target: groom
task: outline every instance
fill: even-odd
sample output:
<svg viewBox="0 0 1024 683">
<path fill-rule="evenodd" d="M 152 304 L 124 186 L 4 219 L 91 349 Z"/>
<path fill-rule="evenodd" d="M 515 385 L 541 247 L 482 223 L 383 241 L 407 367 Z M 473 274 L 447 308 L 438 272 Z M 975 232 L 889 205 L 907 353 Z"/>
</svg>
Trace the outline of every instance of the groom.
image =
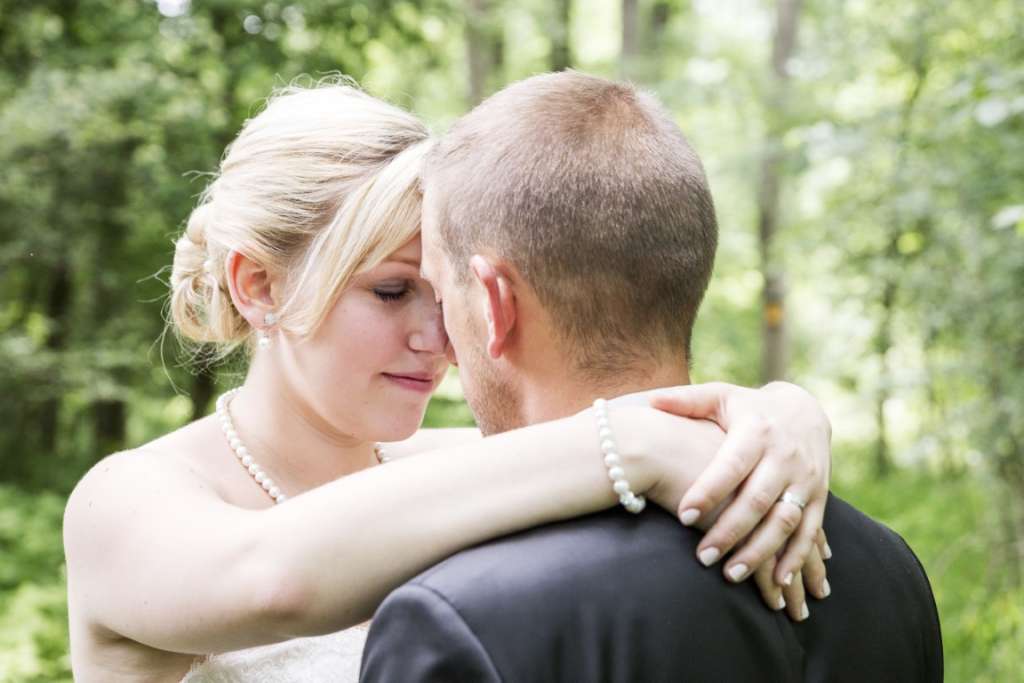
<svg viewBox="0 0 1024 683">
<path fill-rule="evenodd" d="M 713 206 L 700 161 L 662 107 L 631 87 L 572 72 L 535 77 L 506 88 L 460 120 L 430 157 L 424 179 L 423 270 L 443 300 L 446 324 L 467 398 L 485 434 L 577 413 L 595 399 L 687 382 L 691 330 L 713 266 L 717 232 Z M 700 536 L 657 509 L 634 516 L 618 509 L 501 538 L 455 555 L 393 592 L 376 612 L 364 655 L 362 677 L 364 683 L 599 681 L 648 683 L 662 681 L 941 680 L 942 664 L 938 622 L 928 581 L 912 552 L 898 536 L 832 496 L 828 504 L 826 530 L 835 557 L 828 563 L 833 596 L 817 605 L 813 619 L 798 624 L 763 606 L 752 582 L 731 586 L 692 559 Z"/>
</svg>

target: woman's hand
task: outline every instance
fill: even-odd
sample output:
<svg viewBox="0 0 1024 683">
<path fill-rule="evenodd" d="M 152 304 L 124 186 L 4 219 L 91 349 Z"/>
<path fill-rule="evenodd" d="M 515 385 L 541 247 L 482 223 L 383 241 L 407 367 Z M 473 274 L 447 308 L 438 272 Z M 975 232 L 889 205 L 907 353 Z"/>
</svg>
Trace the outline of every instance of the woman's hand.
<svg viewBox="0 0 1024 683">
<path fill-rule="evenodd" d="M 790 585 L 779 586 L 772 577 L 777 563 L 774 555 L 754 572 L 753 578 L 766 604 L 773 609 L 786 609 L 789 616 L 795 621 L 802 621 L 810 615 L 806 602 L 806 591 L 819 599 L 824 599 L 830 594 L 831 590 L 826 577 L 826 570 L 822 559 L 829 559 L 822 556 L 820 548 L 826 545 L 822 535 L 820 542 L 813 545 L 802 569 L 798 571 Z"/>
<path fill-rule="evenodd" d="M 831 556 L 821 529 L 828 489 L 831 462 L 830 453 L 831 426 L 818 401 L 804 390 L 789 383 L 776 382 L 757 390 L 719 383 L 680 387 L 655 394 L 651 401 L 653 407 L 682 416 L 712 420 L 728 433 L 719 453 L 682 498 L 677 511 L 682 523 L 711 527 L 698 547 L 698 558 L 708 567 L 743 542 L 724 565 L 724 573 L 731 581 L 743 581 L 752 571 L 767 602 L 778 607 L 781 586 L 791 615 L 798 619 L 804 611 L 802 578 L 814 595 L 822 599 L 830 592 L 821 558 Z M 787 492 L 794 502 L 781 500 Z"/>
</svg>

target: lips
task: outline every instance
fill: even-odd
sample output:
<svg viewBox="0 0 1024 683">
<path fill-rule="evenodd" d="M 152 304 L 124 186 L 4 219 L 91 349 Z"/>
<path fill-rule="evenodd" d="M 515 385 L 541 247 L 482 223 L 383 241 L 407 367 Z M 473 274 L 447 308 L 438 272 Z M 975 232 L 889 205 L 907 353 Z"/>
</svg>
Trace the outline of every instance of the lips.
<svg viewBox="0 0 1024 683">
<path fill-rule="evenodd" d="M 432 391 L 436 382 L 436 375 L 428 373 L 420 373 L 382 373 L 385 378 L 401 387 L 415 391 L 424 393 Z"/>
<path fill-rule="evenodd" d="M 409 379 L 426 382 L 433 382 L 436 375 L 431 373 L 422 373 L 415 372 L 411 373 L 382 373 L 387 376 L 397 378 Z"/>
</svg>

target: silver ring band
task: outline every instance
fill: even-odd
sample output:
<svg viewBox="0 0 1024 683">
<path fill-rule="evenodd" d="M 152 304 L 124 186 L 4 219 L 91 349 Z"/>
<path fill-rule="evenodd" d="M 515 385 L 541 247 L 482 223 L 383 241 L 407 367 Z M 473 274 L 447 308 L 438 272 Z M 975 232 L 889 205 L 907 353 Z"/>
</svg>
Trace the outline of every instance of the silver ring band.
<svg viewBox="0 0 1024 683">
<path fill-rule="evenodd" d="M 790 503 L 802 510 L 806 507 L 806 502 L 796 495 L 789 491 L 785 491 L 779 500 L 779 502 Z"/>
</svg>

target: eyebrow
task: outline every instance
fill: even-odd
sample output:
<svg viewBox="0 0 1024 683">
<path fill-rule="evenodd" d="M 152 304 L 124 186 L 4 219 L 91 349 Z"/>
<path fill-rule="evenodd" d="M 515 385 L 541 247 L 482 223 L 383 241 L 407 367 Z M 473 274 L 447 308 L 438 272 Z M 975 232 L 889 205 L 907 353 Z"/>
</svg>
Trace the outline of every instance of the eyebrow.
<svg viewBox="0 0 1024 683">
<path fill-rule="evenodd" d="M 396 257 L 391 257 L 386 260 L 389 262 L 395 262 L 404 264 L 412 267 L 418 270 L 421 268 L 421 264 L 420 260 L 414 258 L 408 257 L 403 257 L 400 256 Z"/>
</svg>

